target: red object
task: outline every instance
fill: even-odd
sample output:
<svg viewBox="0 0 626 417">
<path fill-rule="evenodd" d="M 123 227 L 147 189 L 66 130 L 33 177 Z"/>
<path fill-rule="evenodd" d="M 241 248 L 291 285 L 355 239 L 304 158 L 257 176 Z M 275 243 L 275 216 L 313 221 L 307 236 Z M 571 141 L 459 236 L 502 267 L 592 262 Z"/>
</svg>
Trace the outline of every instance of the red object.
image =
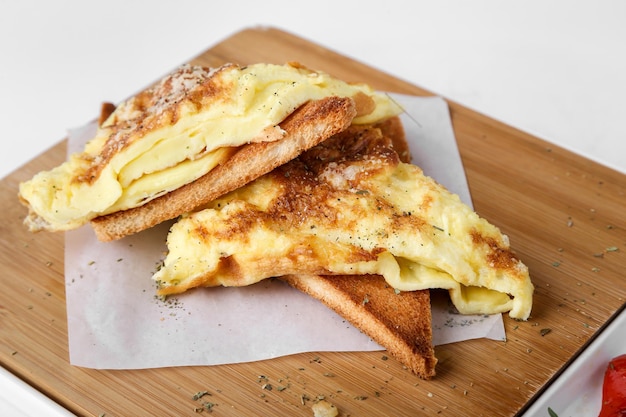
<svg viewBox="0 0 626 417">
<path fill-rule="evenodd" d="M 602 393 L 602 406 L 599 417 L 626 417 L 626 353 L 612 359 L 609 363 L 605 372 Z"/>
</svg>

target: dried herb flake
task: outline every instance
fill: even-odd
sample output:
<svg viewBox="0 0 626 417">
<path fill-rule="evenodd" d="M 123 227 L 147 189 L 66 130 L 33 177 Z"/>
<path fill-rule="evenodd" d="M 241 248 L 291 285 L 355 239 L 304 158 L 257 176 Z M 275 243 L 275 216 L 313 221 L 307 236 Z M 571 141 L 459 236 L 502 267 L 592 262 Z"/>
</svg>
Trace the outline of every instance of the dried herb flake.
<svg viewBox="0 0 626 417">
<path fill-rule="evenodd" d="M 208 391 L 200 391 L 193 395 L 192 399 L 195 401 L 199 400 L 201 398 L 206 395 L 210 395 Z"/>
</svg>

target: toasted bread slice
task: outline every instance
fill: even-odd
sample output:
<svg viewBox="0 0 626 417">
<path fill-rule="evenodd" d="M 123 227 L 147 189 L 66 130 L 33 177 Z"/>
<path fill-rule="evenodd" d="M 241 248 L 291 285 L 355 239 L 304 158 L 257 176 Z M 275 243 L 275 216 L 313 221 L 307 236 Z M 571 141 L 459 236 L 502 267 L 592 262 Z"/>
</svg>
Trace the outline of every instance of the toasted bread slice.
<svg viewBox="0 0 626 417">
<path fill-rule="evenodd" d="M 304 151 L 349 127 L 356 113 L 354 101 L 350 98 L 328 97 L 314 101 L 310 101 L 292 113 L 280 126 L 286 133 L 281 141 L 252 143 L 243 146 L 224 163 L 197 180 L 138 207 L 98 217 L 92 220 L 91 225 L 100 241 L 111 241 L 141 231 L 190 211 L 217 198 L 226 193 L 238 188 L 296 157 Z"/>
<path fill-rule="evenodd" d="M 397 292 L 387 284 L 382 276 L 375 275 L 337 276 L 305 275 L 288 275 L 280 278 L 291 286 L 319 300 L 383 347 L 395 358 L 415 374 L 424 379 L 431 379 L 435 374 L 436 359 L 432 342 L 431 311 L 429 290 Z"/>
</svg>

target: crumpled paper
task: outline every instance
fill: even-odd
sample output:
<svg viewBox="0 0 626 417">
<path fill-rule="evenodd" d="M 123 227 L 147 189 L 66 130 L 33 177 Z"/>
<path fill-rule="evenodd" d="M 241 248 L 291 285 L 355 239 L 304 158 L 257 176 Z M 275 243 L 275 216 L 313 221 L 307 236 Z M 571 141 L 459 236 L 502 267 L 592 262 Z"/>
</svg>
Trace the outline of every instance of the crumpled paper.
<svg viewBox="0 0 626 417">
<path fill-rule="evenodd" d="M 171 221 L 118 241 L 104 243 L 98 241 L 89 225 L 65 234 L 65 270 L 70 360 L 72 365 L 101 369 L 130 369 L 198 365 L 211 365 L 255 361 L 304 352 L 339 351 L 374 351 L 382 348 L 320 302 L 292 288 L 278 280 L 267 280 L 248 287 L 198 289 L 164 300 L 155 297 L 156 286 L 151 277 L 164 256 L 166 235 Z M 406 109 L 402 117 L 414 162 L 471 206 L 471 199 L 445 100 L 438 97 L 419 97 L 389 94 Z M 439 345 L 477 338 L 506 339 L 501 315 L 471 316 L 457 314 L 447 296 L 435 293 L 432 299 L 433 343 Z M 80 151 L 96 129 L 92 123 L 69 132 L 68 152 Z"/>
</svg>

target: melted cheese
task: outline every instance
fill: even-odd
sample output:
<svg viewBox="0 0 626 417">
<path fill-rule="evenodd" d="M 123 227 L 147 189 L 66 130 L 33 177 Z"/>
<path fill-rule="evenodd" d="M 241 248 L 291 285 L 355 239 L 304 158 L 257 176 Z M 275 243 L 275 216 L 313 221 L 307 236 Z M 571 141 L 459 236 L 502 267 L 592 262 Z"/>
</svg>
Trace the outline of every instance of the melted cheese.
<svg viewBox="0 0 626 417">
<path fill-rule="evenodd" d="M 159 282 L 160 294 L 173 294 L 197 286 L 231 286 L 248 285 L 270 277 L 291 274 L 381 274 L 392 287 L 402 291 L 441 288 L 449 290 L 453 304 L 464 314 L 491 314 L 509 311 L 512 318 L 526 319 L 531 311 L 533 289 L 526 266 L 513 255 L 506 236 L 415 166 L 399 162 L 391 153 L 369 153 L 357 160 L 321 162 L 324 158 L 311 159 L 311 164 L 295 161 L 216 201 L 205 209 L 184 217 L 172 227 L 168 237 L 168 253 L 163 266 L 153 277 Z"/>
<path fill-rule="evenodd" d="M 98 216 L 138 206 L 203 176 L 230 156 L 236 147 L 253 142 L 280 140 L 284 134 L 278 124 L 305 102 L 330 96 L 353 97 L 357 103 L 357 115 L 353 124 L 371 123 L 397 114 L 401 110 L 385 95 L 374 92 L 368 85 L 347 83 L 322 72 L 315 72 L 296 65 L 279 65 L 259 64 L 243 67 L 230 64 L 213 70 L 200 67 L 185 66 L 164 79 L 152 89 L 143 92 L 121 104 L 102 125 L 82 153 L 73 155 L 61 166 L 35 175 L 30 181 L 20 184 L 19 198 L 29 206 L 30 214 L 26 221 L 31 229 L 66 230 L 75 228 Z"/>
</svg>

